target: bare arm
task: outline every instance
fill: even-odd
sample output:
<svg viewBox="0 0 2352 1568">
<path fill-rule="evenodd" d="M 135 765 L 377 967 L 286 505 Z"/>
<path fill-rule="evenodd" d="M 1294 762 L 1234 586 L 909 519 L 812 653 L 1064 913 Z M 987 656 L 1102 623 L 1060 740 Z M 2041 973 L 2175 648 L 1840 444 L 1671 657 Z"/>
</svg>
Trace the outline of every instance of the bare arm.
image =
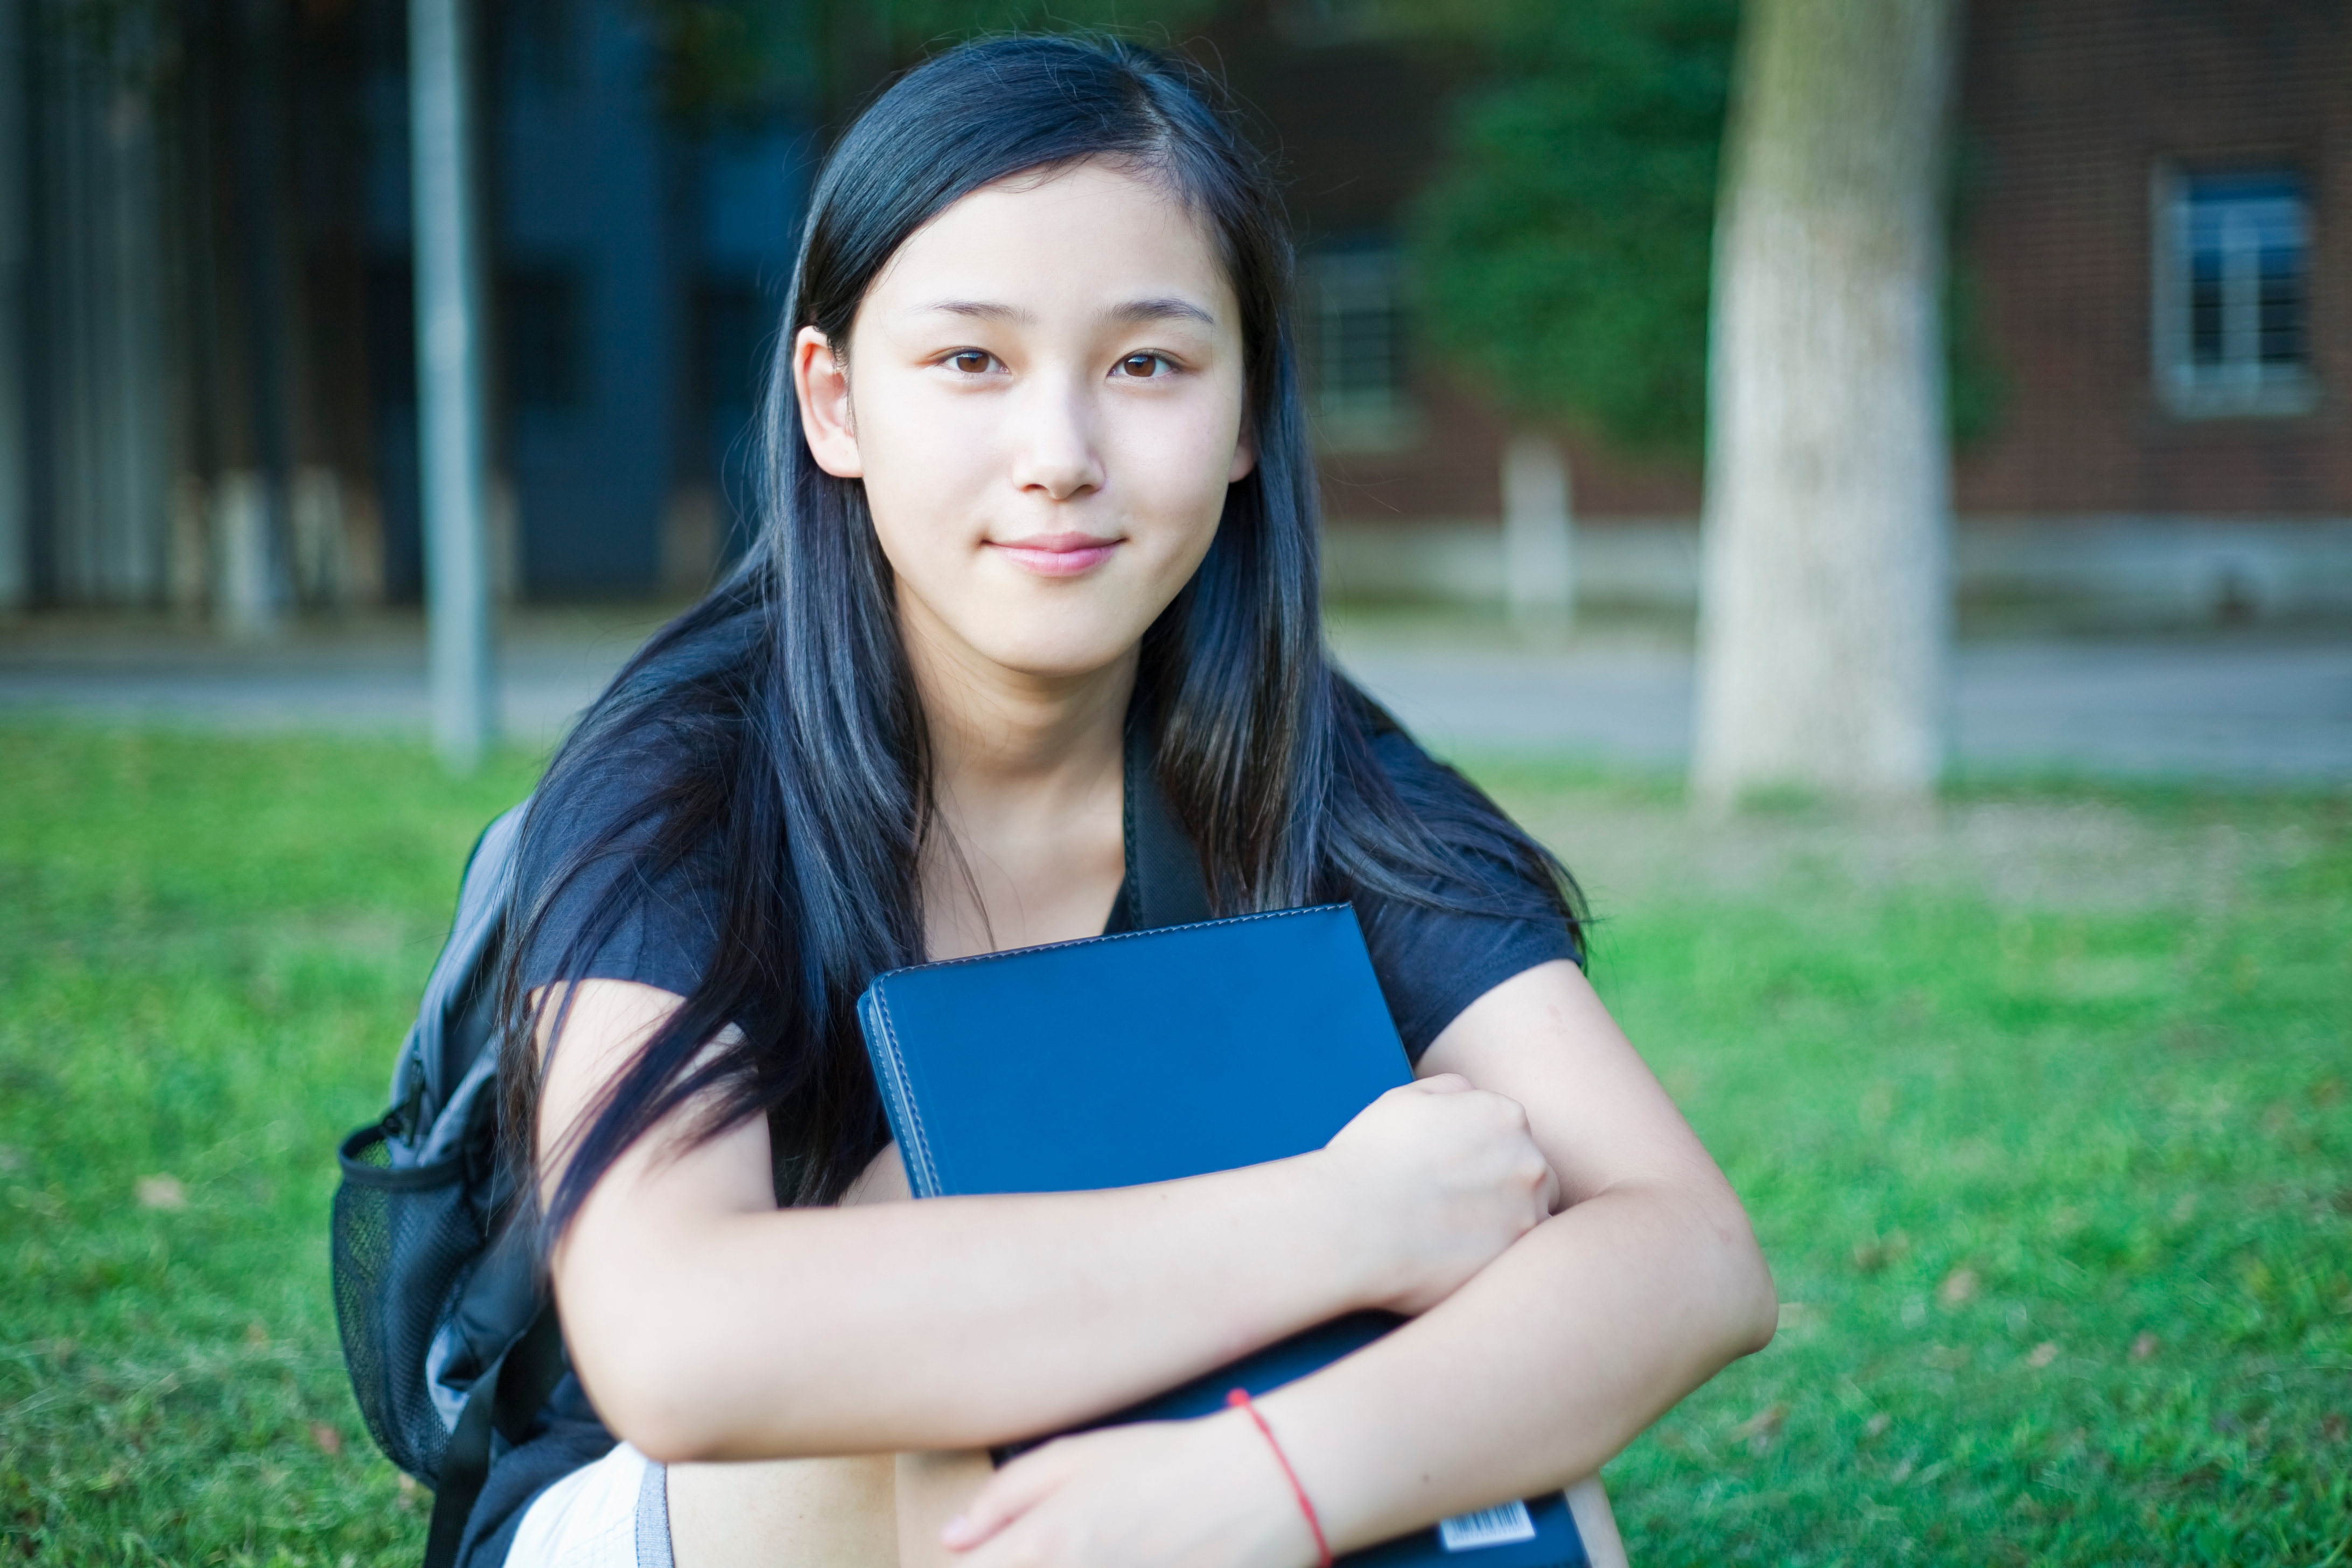
<svg viewBox="0 0 2352 1568">
<path fill-rule="evenodd" d="M 1464 1012 L 1425 1055 L 1423 1071 L 1456 1072 L 1521 1104 L 1571 1206 L 1535 1228 L 1442 1304 L 1358 1354 L 1259 1402 L 1339 1551 L 1371 1543 L 1468 1509 L 1551 1489 L 1592 1473 L 1652 1420 L 1730 1361 L 1768 1342 L 1776 1311 L 1769 1276 L 1739 1203 L 1682 1118 L 1573 965 L 1558 962 L 1509 980 Z M 1254 1427 L 1231 1412 L 1203 1421 L 1069 1439 L 1011 1465 L 982 1491 L 950 1541 L 971 1549 L 967 1568 L 1009 1563 L 1210 1562 L 1286 1568 L 1313 1555 L 1301 1521 Z M 1181 1551 L 1160 1545 L 1174 1528 L 1187 1537 Z"/>
<path fill-rule="evenodd" d="M 1769 1342 L 1777 1310 L 1769 1272 L 1740 1204 L 1711 1159 L 1574 965 L 1558 962 L 1516 978 L 1475 1003 L 1430 1048 L 1422 1070 L 1459 1073 L 1526 1106 L 1538 1143 L 1559 1173 L 1570 1206 L 1528 1235 L 1441 1306 L 1331 1373 L 1272 1395 L 1264 1405 L 1344 1545 L 1366 1543 L 1470 1508 L 1550 1489 L 1595 1470 L 1665 1411 L 1728 1363 Z"/>
<path fill-rule="evenodd" d="M 666 1123 L 602 1177 L 552 1257 L 555 1289 L 575 1366 L 614 1429 L 660 1460 L 698 1460 L 974 1447 L 1074 1423 L 1183 1380 L 1338 1312 L 1377 1304 L 1413 1310 L 1443 1297 L 1549 1211 L 1552 1178 L 1502 1100 L 1454 1081 L 1394 1092 L 1322 1152 L 1243 1171 L 1113 1192 L 778 1211 L 773 1203 L 767 1126 L 758 1119 L 690 1150 Z M 648 986 L 583 982 L 545 1074 L 538 1140 L 551 1173 L 573 1124 L 679 999 Z"/>
</svg>

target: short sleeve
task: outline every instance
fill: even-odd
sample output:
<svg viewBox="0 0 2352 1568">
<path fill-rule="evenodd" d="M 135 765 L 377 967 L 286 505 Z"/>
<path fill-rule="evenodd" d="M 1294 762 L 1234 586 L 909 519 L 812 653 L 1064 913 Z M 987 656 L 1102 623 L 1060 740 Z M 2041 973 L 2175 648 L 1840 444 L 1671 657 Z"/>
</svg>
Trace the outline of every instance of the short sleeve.
<svg viewBox="0 0 2352 1568">
<path fill-rule="evenodd" d="M 636 982 L 683 995 L 692 992 L 713 961 L 719 925 L 716 889 L 705 868 L 693 858 L 653 879 L 638 867 L 660 826 L 660 817 L 643 809 L 650 791 L 642 770 L 625 753 L 591 778 L 574 778 L 535 805 L 518 864 L 520 906 L 527 910 L 544 898 L 519 963 L 526 990 L 564 979 L 612 979 Z M 593 848 L 593 858 L 575 865 L 582 853 Z"/>
<path fill-rule="evenodd" d="M 1440 908 L 1396 898 L 1360 893 L 1354 900 L 1374 969 L 1405 1047 L 1416 1064 L 1436 1037 L 1474 1002 L 1502 983 L 1545 963 L 1564 959 L 1582 965 L 1584 953 L 1565 910 L 1545 916 L 1516 911 L 1474 912 L 1482 901 L 1491 903 L 1492 876 L 1478 877 L 1466 851 L 1455 850 L 1453 875 L 1423 882 L 1427 891 L 1454 908 Z M 1443 790 L 1467 791 L 1473 787 L 1431 759 L 1400 731 L 1381 736 L 1376 752 L 1409 802 Z M 1558 903 L 1530 880 L 1525 908 Z"/>
</svg>

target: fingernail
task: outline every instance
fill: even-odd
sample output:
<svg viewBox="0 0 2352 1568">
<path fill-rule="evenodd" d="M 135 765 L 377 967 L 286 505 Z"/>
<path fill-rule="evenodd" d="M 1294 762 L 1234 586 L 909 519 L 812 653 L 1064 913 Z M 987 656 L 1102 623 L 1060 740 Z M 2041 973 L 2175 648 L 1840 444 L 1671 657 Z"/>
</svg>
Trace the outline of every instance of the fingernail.
<svg viewBox="0 0 2352 1568">
<path fill-rule="evenodd" d="M 958 1514 L 950 1521 L 943 1529 L 941 1534 L 942 1543 L 951 1548 L 958 1546 L 971 1534 L 971 1527 L 970 1520 L 964 1514 Z"/>
</svg>

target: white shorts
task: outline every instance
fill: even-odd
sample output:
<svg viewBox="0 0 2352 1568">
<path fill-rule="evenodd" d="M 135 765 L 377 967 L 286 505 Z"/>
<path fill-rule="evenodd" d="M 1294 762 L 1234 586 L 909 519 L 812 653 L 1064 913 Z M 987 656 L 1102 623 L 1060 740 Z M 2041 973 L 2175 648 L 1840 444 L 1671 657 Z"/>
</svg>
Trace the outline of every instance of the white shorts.
<svg viewBox="0 0 2352 1568">
<path fill-rule="evenodd" d="M 667 1501 L 666 1468 L 651 1461 L 625 1441 L 602 1458 L 548 1486 L 528 1507 L 506 1558 L 507 1568 L 673 1568 Z"/>
</svg>

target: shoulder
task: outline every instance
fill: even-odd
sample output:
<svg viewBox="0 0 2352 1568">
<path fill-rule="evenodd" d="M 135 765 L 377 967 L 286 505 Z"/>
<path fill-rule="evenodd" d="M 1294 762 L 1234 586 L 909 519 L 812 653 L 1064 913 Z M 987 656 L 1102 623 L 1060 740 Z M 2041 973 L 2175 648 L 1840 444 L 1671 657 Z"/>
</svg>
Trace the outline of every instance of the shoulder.
<svg viewBox="0 0 2352 1568">
<path fill-rule="evenodd" d="M 1398 805 L 1417 830 L 1403 874 L 1379 879 L 1360 877 L 1350 893 L 1379 977 L 1406 1048 L 1416 1058 L 1455 1016 L 1494 986 L 1539 964 L 1561 959 L 1582 963 L 1581 929 L 1573 883 L 1550 853 L 1524 832 L 1470 779 L 1429 753 L 1387 715 L 1369 706 L 1369 750 Z"/>
<path fill-rule="evenodd" d="M 682 815 L 679 807 L 723 784 L 747 721 L 743 666 L 751 653 L 750 617 L 699 606 L 651 637 L 583 713 L 551 761 L 535 795 L 521 849 L 526 870 L 557 873 L 571 854 L 609 840 L 640 843 Z"/>
<path fill-rule="evenodd" d="M 524 820 L 516 856 L 516 892 L 521 909 L 550 900 L 577 901 L 625 881 L 642 883 L 659 867 L 669 880 L 691 859 L 691 815 L 679 810 L 701 772 L 693 744 L 666 727 L 649 726 L 559 754 L 535 793 Z"/>
<path fill-rule="evenodd" d="M 1441 902 L 1455 895 L 1469 911 L 1495 913 L 1553 910 L 1574 919 L 1574 885 L 1552 853 L 1527 834 L 1486 792 L 1454 766 L 1431 754 L 1391 715 L 1360 695 L 1366 747 L 1396 808 L 1412 823 L 1422 863 L 1416 883 Z"/>
<path fill-rule="evenodd" d="M 1353 711 L 1352 720 L 1388 788 L 1412 819 L 1452 847 L 1467 848 L 1487 843 L 1499 831 L 1505 838 L 1523 838 L 1516 826 L 1482 789 L 1454 766 L 1433 755 L 1391 715 L 1351 684 L 1344 687 L 1345 700 Z"/>
<path fill-rule="evenodd" d="M 743 722 L 738 683 L 716 677 L 723 671 L 724 639 L 691 634 L 656 639 L 591 708 L 552 760 L 526 816 L 517 850 L 515 891 L 524 984 L 531 987 L 560 977 L 633 980 L 685 994 L 707 964 L 719 921 L 723 866 L 711 837 Z"/>
<path fill-rule="evenodd" d="M 1449 802 L 1486 798 L 1457 770 L 1430 755 L 1403 728 L 1382 712 L 1371 733 L 1371 751 L 1392 784 L 1409 804 Z"/>
</svg>

